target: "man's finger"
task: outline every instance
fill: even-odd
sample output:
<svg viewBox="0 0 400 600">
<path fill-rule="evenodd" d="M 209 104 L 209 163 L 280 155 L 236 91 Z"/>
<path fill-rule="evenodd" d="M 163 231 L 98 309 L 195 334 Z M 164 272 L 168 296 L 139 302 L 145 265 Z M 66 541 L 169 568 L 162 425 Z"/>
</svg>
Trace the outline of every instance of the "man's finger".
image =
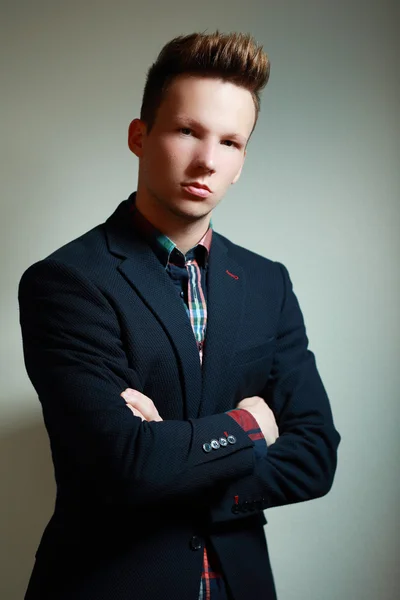
<svg viewBox="0 0 400 600">
<path fill-rule="evenodd" d="M 163 421 L 159 414 L 152 400 L 140 392 L 135 391 L 128 388 L 124 392 L 120 393 L 127 403 L 135 409 L 139 410 L 144 417 L 146 421 Z"/>
<path fill-rule="evenodd" d="M 134 415 L 135 416 L 141 418 L 142 421 L 146 420 L 140 411 L 132 406 L 128 403 L 126 403 L 127 406 L 131 411 Z"/>
</svg>

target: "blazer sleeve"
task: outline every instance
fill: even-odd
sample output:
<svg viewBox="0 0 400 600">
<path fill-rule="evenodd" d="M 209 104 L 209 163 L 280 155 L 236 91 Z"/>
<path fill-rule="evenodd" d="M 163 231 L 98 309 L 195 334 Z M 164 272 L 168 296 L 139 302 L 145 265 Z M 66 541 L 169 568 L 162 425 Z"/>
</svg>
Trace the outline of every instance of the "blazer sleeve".
<svg viewBox="0 0 400 600">
<path fill-rule="evenodd" d="M 225 413 L 187 421 L 147 422 L 133 416 L 120 394 L 127 387 L 141 389 L 137 375 L 128 363 L 122 344 L 117 315 L 103 293 L 76 268 L 49 258 L 32 265 L 23 275 L 19 285 L 20 321 L 26 370 L 42 405 L 44 421 L 50 438 L 56 478 L 64 494 L 80 485 L 92 490 L 100 498 L 140 505 L 146 505 L 210 490 L 217 484 L 250 474 L 254 467 L 253 442 L 238 424 Z M 226 430 L 232 436 L 230 444 L 208 453 L 203 448 L 203 444 L 223 436 Z"/>
<path fill-rule="evenodd" d="M 229 484 L 223 483 L 215 497 L 210 510 L 211 520 L 215 522 L 237 520 L 268 508 L 300 502 L 323 496 L 331 489 L 337 464 L 337 449 L 341 438 L 334 425 L 330 403 L 318 372 L 314 355 L 309 349 L 303 317 L 286 268 L 278 263 L 283 278 L 284 296 L 277 335 L 277 346 L 271 371 L 266 388 L 261 394 L 273 412 L 279 429 L 279 439 L 256 455 L 255 468 L 251 474 Z"/>
</svg>

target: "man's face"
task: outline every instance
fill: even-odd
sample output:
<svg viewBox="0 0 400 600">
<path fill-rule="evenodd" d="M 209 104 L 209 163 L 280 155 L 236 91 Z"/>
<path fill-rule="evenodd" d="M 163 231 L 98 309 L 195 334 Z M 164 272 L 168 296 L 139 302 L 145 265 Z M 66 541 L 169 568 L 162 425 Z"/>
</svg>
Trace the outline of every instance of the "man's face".
<svg viewBox="0 0 400 600">
<path fill-rule="evenodd" d="M 255 118 L 255 108 L 251 93 L 233 84 L 218 79 L 189 76 L 178 76 L 170 86 L 157 112 L 155 123 L 148 135 L 144 123 L 131 124 L 130 143 L 131 149 L 140 157 L 138 194 L 148 198 L 161 209 L 192 222 L 205 217 L 220 202 L 230 185 L 238 180 L 244 161 L 246 144 L 252 130 Z M 139 145 L 131 144 L 132 133 L 142 127 Z M 209 190 L 196 188 L 196 184 L 206 186 Z"/>
</svg>

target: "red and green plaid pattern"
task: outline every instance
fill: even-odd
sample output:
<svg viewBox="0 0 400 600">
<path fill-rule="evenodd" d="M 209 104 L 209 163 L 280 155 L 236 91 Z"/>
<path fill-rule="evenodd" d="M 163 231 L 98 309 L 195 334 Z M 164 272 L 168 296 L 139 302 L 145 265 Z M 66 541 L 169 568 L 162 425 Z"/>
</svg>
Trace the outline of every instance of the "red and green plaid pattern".
<svg viewBox="0 0 400 600">
<path fill-rule="evenodd" d="M 192 260 L 187 262 L 185 265 L 189 275 L 188 286 L 188 304 L 187 308 L 190 321 L 198 347 L 200 359 L 202 363 L 203 353 L 203 348 L 207 322 L 207 306 L 205 297 L 201 283 L 201 273 L 200 268 L 196 260 Z M 206 241 L 203 238 L 202 242 Z"/>
</svg>

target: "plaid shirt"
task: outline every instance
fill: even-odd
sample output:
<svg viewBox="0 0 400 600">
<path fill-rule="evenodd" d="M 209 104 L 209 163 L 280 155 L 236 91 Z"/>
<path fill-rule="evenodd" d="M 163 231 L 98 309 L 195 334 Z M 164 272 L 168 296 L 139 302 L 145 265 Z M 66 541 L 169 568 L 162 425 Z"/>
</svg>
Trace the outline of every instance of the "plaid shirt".
<svg viewBox="0 0 400 600">
<path fill-rule="evenodd" d="M 203 356 L 207 322 L 207 292 L 206 277 L 208 258 L 212 240 L 212 224 L 197 245 L 184 255 L 170 239 L 154 227 L 139 211 L 133 203 L 131 209 L 135 229 L 146 239 L 175 284 L 178 292 L 184 303 L 193 331 L 197 344 L 201 365 Z M 198 600 L 226 600 L 230 598 L 219 564 L 218 559 L 211 546 L 205 546 L 203 552 L 203 567 Z M 227 412 L 248 434 L 255 443 L 255 454 L 265 454 L 267 448 L 264 437 L 256 421 L 248 411 L 241 409 L 235 409 Z"/>
</svg>

